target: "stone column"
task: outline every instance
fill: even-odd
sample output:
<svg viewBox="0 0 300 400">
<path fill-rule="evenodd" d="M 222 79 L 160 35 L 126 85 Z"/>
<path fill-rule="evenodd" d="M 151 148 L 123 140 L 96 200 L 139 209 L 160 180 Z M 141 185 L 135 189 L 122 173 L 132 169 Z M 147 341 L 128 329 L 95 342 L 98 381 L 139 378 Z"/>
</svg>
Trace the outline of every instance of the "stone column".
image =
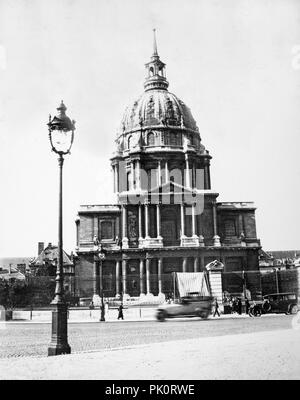
<svg viewBox="0 0 300 400">
<path fill-rule="evenodd" d="M 195 236 L 196 234 L 196 220 L 195 209 L 195 205 L 193 202 L 192 207 L 192 236 Z"/>
<path fill-rule="evenodd" d="M 205 267 L 205 262 L 204 255 L 201 255 L 200 258 L 200 271 L 203 272 Z"/>
<path fill-rule="evenodd" d="M 113 190 L 115 194 L 116 191 L 116 170 L 115 165 L 112 166 L 113 172 Z"/>
<path fill-rule="evenodd" d="M 147 294 L 150 294 L 151 287 L 150 284 L 150 264 L 151 260 L 147 258 L 146 261 L 146 288 Z"/>
<path fill-rule="evenodd" d="M 166 159 L 165 164 L 165 181 L 166 183 L 169 182 L 169 171 L 168 166 L 168 162 Z"/>
<path fill-rule="evenodd" d="M 187 257 L 184 257 L 183 259 L 182 268 L 182 272 L 187 272 Z"/>
<path fill-rule="evenodd" d="M 157 177 L 157 185 L 160 186 L 161 184 L 161 162 L 162 161 L 158 160 L 158 164 Z"/>
<path fill-rule="evenodd" d="M 116 190 L 118 194 L 119 192 L 119 165 L 116 165 Z"/>
<path fill-rule="evenodd" d="M 128 248 L 128 244 L 127 229 L 127 210 L 125 205 L 123 205 L 122 208 L 122 247 L 124 248 Z"/>
<path fill-rule="evenodd" d="M 130 165 L 131 171 L 131 188 L 129 189 L 134 190 L 134 161 L 131 161 Z"/>
<path fill-rule="evenodd" d="M 160 208 L 160 204 L 158 204 L 156 205 L 157 217 L 157 238 L 161 240 L 162 239 L 161 236 L 161 225 Z"/>
<path fill-rule="evenodd" d="M 140 173 L 141 165 L 140 160 L 137 160 L 136 163 L 136 188 L 140 190 L 141 188 L 141 177 Z"/>
<path fill-rule="evenodd" d="M 140 259 L 140 296 L 141 296 L 145 294 L 144 291 L 144 260 L 142 259 Z"/>
<path fill-rule="evenodd" d="M 138 222 L 139 238 L 139 246 L 142 246 L 143 241 L 142 232 L 142 207 L 140 203 L 138 206 Z"/>
<path fill-rule="evenodd" d="M 210 175 L 209 166 L 210 164 L 208 159 L 205 159 L 204 164 L 204 189 L 209 189 L 211 188 L 210 179 Z"/>
<path fill-rule="evenodd" d="M 79 245 L 80 239 L 79 241 L 80 233 L 80 219 L 78 216 L 75 221 L 76 225 L 76 246 L 79 247 Z"/>
<path fill-rule="evenodd" d="M 123 260 L 122 263 L 122 274 L 123 290 L 123 296 L 127 294 L 127 260 Z"/>
<path fill-rule="evenodd" d="M 116 263 L 116 296 L 119 296 L 120 294 L 120 261 L 117 260 Z"/>
<path fill-rule="evenodd" d="M 199 261 L 198 257 L 195 257 L 194 260 L 194 272 L 199 272 Z"/>
<path fill-rule="evenodd" d="M 217 233 L 217 215 L 216 208 L 216 204 L 215 200 L 212 204 L 213 216 L 213 229 L 214 237 L 213 235 L 214 245 L 216 247 L 221 247 L 220 238 Z"/>
<path fill-rule="evenodd" d="M 208 172 L 208 168 L 206 160 L 205 159 L 204 170 L 204 189 L 209 189 L 209 183 Z"/>
<path fill-rule="evenodd" d="M 210 166 L 209 168 L 210 164 L 208 160 L 207 170 L 208 182 L 208 189 L 211 189 L 210 172 Z"/>
<path fill-rule="evenodd" d="M 182 202 L 180 206 L 181 208 L 181 237 L 185 237 L 185 222 L 184 205 Z"/>
<path fill-rule="evenodd" d="M 192 168 L 192 188 L 196 188 L 196 172 L 195 163 L 193 163 Z"/>
<path fill-rule="evenodd" d="M 185 172 L 186 180 L 186 187 L 190 188 L 191 187 L 190 182 L 190 172 L 189 165 L 188 156 L 189 155 L 185 154 L 186 168 Z"/>
<path fill-rule="evenodd" d="M 162 258 L 159 258 L 158 261 L 158 289 L 160 295 L 162 292 Z"/>
<path fill-rule="evenodd" d="M 145 204 L 145 238 L 149 238 L 149 225 L 148 227 L 149 220 L 149 216 L 148 212 L 149 214 L 148 204 Z"/>
</svg>

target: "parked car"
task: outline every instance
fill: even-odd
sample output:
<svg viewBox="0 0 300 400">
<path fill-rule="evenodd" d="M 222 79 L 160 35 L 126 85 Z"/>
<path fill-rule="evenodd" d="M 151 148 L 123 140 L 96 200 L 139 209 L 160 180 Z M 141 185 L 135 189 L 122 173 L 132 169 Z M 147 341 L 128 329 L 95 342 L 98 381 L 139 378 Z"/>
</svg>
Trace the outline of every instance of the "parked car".
<svg viewBox="0 0 300 400">
<path fill-rule="evenodd" d="M 190 317 L 195 317 L 195 316 L 206 319 L 211 314 L 213 301 L 213 297 L 207 296 L 186 296 L 181 298 L 179 303 L 168 304 L 160 305 L 157 310 L 156 317 L 158 321 L 163 321 L 167 318 Z"/>
<path fill-rule="evenodd" d="M 278 313 L 295 314 L 299 311 L 300 307 L 299 300 L 300 300 L 297 294 L 292 292 L 286 293 L 278 293 L 270 294 L 263 296 L 263 300 L 262 309 L 264 313 Z"/>
</svg>

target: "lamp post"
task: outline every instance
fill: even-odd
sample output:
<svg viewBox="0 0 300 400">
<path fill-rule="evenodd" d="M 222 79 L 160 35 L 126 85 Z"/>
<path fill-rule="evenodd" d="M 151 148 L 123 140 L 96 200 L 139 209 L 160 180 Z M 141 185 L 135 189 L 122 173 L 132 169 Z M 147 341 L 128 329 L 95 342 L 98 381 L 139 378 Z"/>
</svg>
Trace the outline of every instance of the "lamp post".
<svg viewBox="0 0 300 400">
<path fill-rule="evenodd" d="M 66 107 L 62 100 L 60 105 L 57 109 L 59 114 L 51 119 L 51 115 L 49 115 L 48 129 L 49 131 L 49 137 L 52 149 L 58 155 L 59 173 L 59 204 L 58 227 L 58 257 L 57 261 L 55 295 L 51 305 L 53 305 L 52 316 L 52 332 L 51 341 L 48 348 L 48 356 L 51 356 L 71 353 L 71 349 L 68 343 L 67 326 L 67 306 L 64 295 L 63 257 L 63 233 L 62 210 L 62 173 L 64 158 L 63 156 L 70 153 L 74 137 L 75 122 L 66 116 Z"/>
<path fill-rule="evenodd" d="M 102 249 L 102 246 L 99 241 L 97 237 L 94 240 L 94 250 L 96 259 L 99 263 L 99 279 L 100 283 L 99 287 L 101 303 L 100 309 L 101 311 L 100 321 L 105 321 L 105 309 L 104 305 L 103 284 L 103 266 L 102 261 L 106 258 L 105 254 L 105 250 Z"/>
<path fill-rule="evenodd" d="M 105 307 L 104 303 L 103 284 L 103 263 L 102 263 L 105 258 L 105 255 L 101 250 L 98 255 L 99 259 L 99 266 L 100 284 L 100 288 L 101 306 L 101 312 L 100 321 L 105 321 Z"/>
</svg>

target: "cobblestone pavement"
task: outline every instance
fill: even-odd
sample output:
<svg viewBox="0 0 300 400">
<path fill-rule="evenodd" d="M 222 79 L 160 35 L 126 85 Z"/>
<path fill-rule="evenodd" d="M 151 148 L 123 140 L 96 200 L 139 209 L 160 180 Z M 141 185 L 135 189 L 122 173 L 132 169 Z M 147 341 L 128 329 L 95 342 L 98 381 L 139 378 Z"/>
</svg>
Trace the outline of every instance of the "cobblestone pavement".
<svg viewBox="0 0 300 400">
<path fill-rule="evenodd" d="M 72 353 L 122 347 L 143 344 L 154 343 L 202 337 L 225 336 L 223 335 L 287 329 L 291 329 L 293 316 L 283 315 L 275 315 L 273 316 L 263 316 L 259 318 L 223 319 L 211 319 L 206 321 L 197 319 L 184 319 L 172 320 L 162 323 L 154 321 L 143 321 L 135 322 L 123 321 L 117 322 L 69 323 L 69 343 L 72 349 Z M 6 327 L 0 330 L 0 358 L 30 356 L 43 356 L 47 354 L 47 349 L 51 336 L 51 324 L 35 324 L 16 322 L 8 322 Z"/>
</svg>

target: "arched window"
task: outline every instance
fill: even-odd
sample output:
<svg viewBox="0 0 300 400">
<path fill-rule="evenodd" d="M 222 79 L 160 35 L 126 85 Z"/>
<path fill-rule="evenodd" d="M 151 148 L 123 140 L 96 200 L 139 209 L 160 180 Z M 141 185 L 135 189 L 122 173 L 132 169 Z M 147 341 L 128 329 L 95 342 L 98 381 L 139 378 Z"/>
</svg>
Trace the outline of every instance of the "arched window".
<svg viewBox="0 0 300 400">
<path fill-rule="evenodd" d="M 131 134 L 128 138 L 127 146 L 129 150 L 131 147 L 131 141 L 132 137 Z"/>
<path fill-rule="evenodd" d="M 155 144 L 155 137 L 153 132 L 150 132 L 147 137 L 147 145 L 150 146 L 154 146 Z"/>
<path fill-rule="evenodd" d="M 151 66 L 149 70 L 150 76 L 153 76 L 154 75 L 154 71 L 153 66 L 152 68 Z"/>
</svg>

